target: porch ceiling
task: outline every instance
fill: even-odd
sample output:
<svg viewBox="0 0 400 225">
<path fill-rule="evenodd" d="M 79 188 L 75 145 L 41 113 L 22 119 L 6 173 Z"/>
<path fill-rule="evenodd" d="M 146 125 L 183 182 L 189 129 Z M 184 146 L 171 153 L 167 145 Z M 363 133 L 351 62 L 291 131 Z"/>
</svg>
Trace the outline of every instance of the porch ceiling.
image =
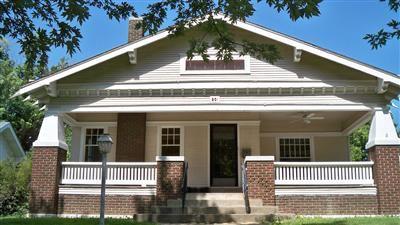
<svg viewBox="0 0 400 225">
<path fill-rule="evenodd" d="M 182 121 L 188 122 L 192 121 L 210 121 L 215 122 L 224 121 L 228 121 L 232 122 L 237 121 L 260 121 L 260 132 L 263 133 L 296 132 L 342 132 L 343 134 L 347 134 L 351 132 L 360 125 L 369 120 L 370 112 L 358 111 L 324 111 L 304 112 L 298 111 L 300 112 L 207 112 L 197 113 L 193 112 L 189 113 L 147 113 L 147 121 L 168 121 L 172 122 L 177 121 L 178 123 Z M 78 123 L 105 122 L 117 122 L 117 113 L 68 113 L 69 116 Z M 309 123 L 306 123 L 300 118 L 304 115 L 306 115 L 310 113 L 314 113 L 315 117 L 322 117 L 325 119 L 317 120 L 313 120 Z"/>
</svg>

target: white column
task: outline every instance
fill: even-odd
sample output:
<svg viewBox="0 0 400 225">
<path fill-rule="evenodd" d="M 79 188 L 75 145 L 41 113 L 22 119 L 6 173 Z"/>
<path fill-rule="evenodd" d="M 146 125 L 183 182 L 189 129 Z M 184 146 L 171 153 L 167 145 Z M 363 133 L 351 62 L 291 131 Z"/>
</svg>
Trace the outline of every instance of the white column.
<svg viewBox="0 0 400 225">
<path fill-rule="evenodd" d="M 376 111 L 374 114 L 371 124 L 368 143 L 366 145 L 366 149 L 369 149 L 377 145 L 400 145 L 400 140 L 397 134 L 394 123 L 391 116 L 390 112 L 386 111 Z"/>
<path fill-rule="evenodd" d="M 76 162 L 80 161 L 81 150 L 82 151 L 83 151 L 82 146 L 82 131 L 81 133 L 82 128 L 77 126 L 72 126 L 71 129 L 72 129 L 71 152 L 71 159 L 69 160 Z"/>
<path fill-rule="evenodd" d="M 68 147 L 65 141 L 64 129 L 64 125 L 63 120 L 61 114 L 56 113 L 52 112 L 46 112 L 42 124 L 38 137 L 38 138 L 33 144 L 34 147 L 58 147 L 67 151 Z"/>
</svg>

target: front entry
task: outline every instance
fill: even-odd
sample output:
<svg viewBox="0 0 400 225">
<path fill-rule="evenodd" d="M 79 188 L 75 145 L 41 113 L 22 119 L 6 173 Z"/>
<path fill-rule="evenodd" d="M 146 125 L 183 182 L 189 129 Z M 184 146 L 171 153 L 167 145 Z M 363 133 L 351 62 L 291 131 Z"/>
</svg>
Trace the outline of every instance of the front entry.
<svg viewBox="0 0 400 225">
<path fill-rule="evenodd" d="M 211 186 L 222 186 L 226 187 L 238 185 L 238 162 L 237 139 L 237 124 L 211 124 L 210 127 L 210 173 L 210 179 Z"/>
</svg>

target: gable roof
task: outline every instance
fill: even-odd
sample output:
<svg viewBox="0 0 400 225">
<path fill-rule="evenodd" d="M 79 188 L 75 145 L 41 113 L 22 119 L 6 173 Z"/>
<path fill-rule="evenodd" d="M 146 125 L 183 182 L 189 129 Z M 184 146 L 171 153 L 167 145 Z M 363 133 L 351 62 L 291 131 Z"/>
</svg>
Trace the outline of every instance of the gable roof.
<svg viewBox="0 0 400 225">
<path fill-rule="evenodd" d="M 25 153 L 20 143 L 18 138 L 15 133 L 14 130 L 9 122 L 4 121 L 0 121 L 0 135 L 5 137 L 8 142 L 10 143 L 11 147 L 11 149 L 4 149 L 8 152 L 12 151 L 13 152 L 12 156 L 13 154 L 17 160 L 23 158 L 21 157 L 25 156 Z"/>
<path fill-rule="evenodd" d="M 400 87 L 400 77 L 392 73 L 370 65 L 351 58 L 315 45 L 267 28 L 254 23 L 238 21 L 235 23 L 230 23 L 226 17 L 220 15 L 219 18 L 236 27 L 240 28 L 249 32 L 257 34 L 293 47 L 294 48 L 319 56 L 326 59 L 360 71 Z M 169 33 L 167 30 L 162 30 L 155 34 L 146 36 L 136 41 L 127 43 L 82 61 L 50 75 L 29 83 L 21 88 L 14 96 L 18 96 L 48 85 L 53 82 L 93 66 L 123 54 L 125 54 L 139 48 L 168 37 Z"/>
</svg>

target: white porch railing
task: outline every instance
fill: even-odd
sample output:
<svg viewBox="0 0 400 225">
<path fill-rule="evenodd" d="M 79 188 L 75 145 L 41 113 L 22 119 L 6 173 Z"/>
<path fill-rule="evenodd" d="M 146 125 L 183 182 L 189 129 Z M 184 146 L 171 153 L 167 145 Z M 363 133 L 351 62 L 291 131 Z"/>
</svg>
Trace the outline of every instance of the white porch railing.
<svg viewBox="0 0 400 225">
<path fill-rule="evenodd" d="M 156 177 L 157 171 L 156 166 L 156 162 L 109 162 L 108 164 L 106 185 L 139 185 L 141 186 L 156 185 Z M 88 185 L 101 185 L 101 162 L 63 162 L 62 167 L 61 184 Z"/>
<path fill-rule="evenodd" d="M 304 186 L 309 185 L 374 185 L 373 175 L 372 170 L 373 162 L 275 162 L 275 185 L 302 185 Z"/>
</svg>

